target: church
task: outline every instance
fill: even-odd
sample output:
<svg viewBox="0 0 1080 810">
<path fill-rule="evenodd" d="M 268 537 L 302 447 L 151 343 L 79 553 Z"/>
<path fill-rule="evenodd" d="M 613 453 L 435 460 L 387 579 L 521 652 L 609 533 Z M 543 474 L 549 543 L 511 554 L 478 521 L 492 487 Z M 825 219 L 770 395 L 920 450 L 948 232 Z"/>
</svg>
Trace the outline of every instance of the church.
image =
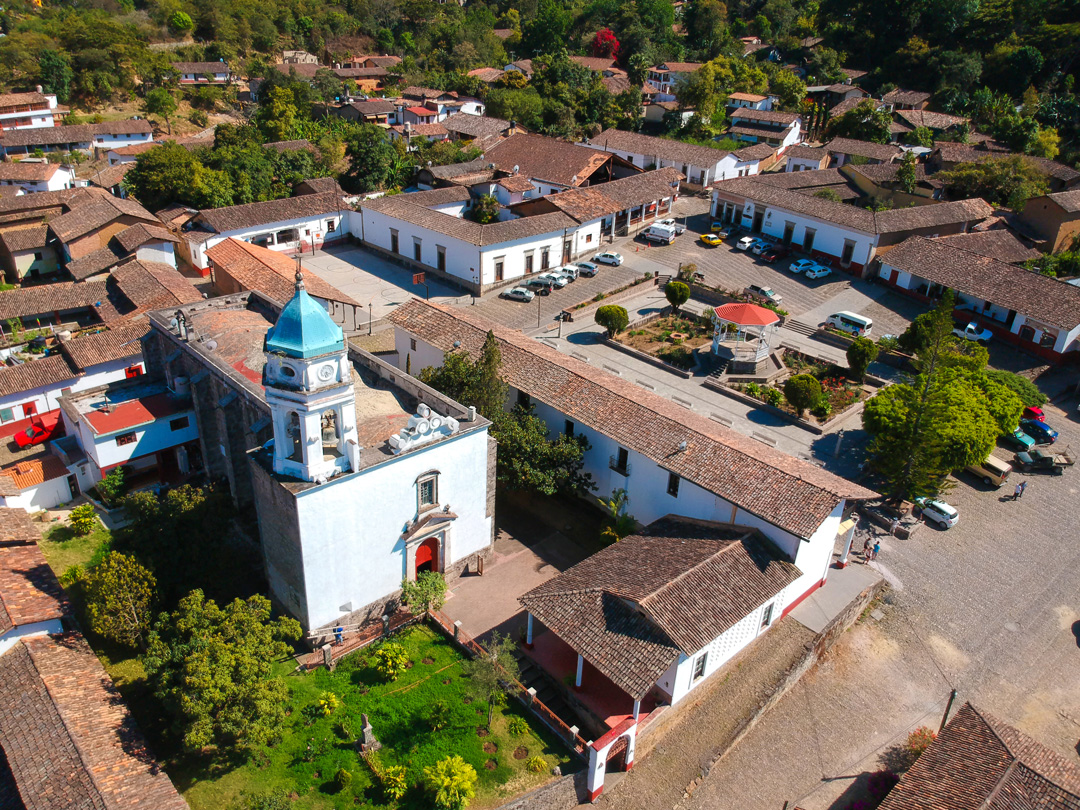
<svg viewBox="0 0 1080 810">
<path fill-rule="evenodd" d="M 298 619 L 307 631 L 377 619 L 400 597 L 401 582 L 427 570 L 442 572 L 449 582 L 467 571 L 476 572 L 492 552 L 495 485 L 495 444 L 486 419 L 370 354 L 349 346 L 324 307 L 308 294 L 298 273 L 294 296 L 284 307 L 255 291 L 201 301 L 176 310 L 151 313 L 152 329 L 143 346 L 149 373 L 163 380 L 173 394 L 190 398 L 208 477 L 227 480 L 236 505 L 256 511 L 269 592 L 276 605 Z"/>
</svg>

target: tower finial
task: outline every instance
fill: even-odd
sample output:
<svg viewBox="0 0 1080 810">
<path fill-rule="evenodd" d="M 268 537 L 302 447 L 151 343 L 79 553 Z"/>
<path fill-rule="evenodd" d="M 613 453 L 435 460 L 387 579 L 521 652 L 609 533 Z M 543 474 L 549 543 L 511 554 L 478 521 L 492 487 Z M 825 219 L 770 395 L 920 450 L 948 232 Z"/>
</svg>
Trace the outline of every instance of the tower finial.
<svg viewBox="0 0 1080 810">
<path fill-rule="evenodd" d="M 296 271 L 295 276 L 295 288 L 296 292 L 304 291 L 306 289 L 302 272 L 301 259 L 297 257 Z"/>
</svg>

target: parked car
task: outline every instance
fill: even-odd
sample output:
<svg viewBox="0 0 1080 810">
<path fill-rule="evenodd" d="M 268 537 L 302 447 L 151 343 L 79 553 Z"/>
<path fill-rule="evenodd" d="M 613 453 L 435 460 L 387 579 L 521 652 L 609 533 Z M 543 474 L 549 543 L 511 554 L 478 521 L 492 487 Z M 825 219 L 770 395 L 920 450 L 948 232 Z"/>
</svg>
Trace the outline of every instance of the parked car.
<svg viewBox="0 0 1080 810">
<path fill-rule="evenodd" d="M 979 327 L 977 323 L 970 322 L 962 329 L 958 327 L 953 329 L 953 334 L 958 337 L 977 342 L 989 342 L 992 337 L 992 332 L 987 329 Z"/>
<path fill-rule="evenodd" d="M 831 275 L 832 269 L 819 265 L 815 265 L 815 267 L 808 269 L 805 273 L 806 277 L 813 280 L 826 277 Z"/>
<path fill-rule="evenodd" d="M 1036 444 L 1051 444 L 1055 442 L 1058 437 L 1058 432 L 1049 427 L 1045 422 L 1031 419 L 1022 419 L 1019 426 L 1030 436 L 1034 439 Z"/>
<path fill-rule="evenodd" d="M 594 256 L 592 260 L 593 262 L 615 266 L 620 266 L 623 262 L 623 257 L 618 252 L 603 252 Z"/>
<path fill-rule="evenodd" d="M 784 245 L 777 244 L 770 247 L 761 253 L 761 257 L 762 261 L 771 264 L 782 258 L 787 257 L 790 253 L 790 248 Z"/>
<path fill-rule="evenodd" d="M 759 241 L 757 238 L 750 236 L 746 236 L 739 239 L 735 245 L 736 249 L 743 250 L 749 250 Z"/>
<path fill-rule="evenodd" d="M 810 259 L 799 259 L 792 262 L 789 266 L 790 272 L 797 274 L 801 273 L 818 266 L 817 263 Z"/>
<path fill-rule="evenodd" d="M 526 302 L 530 302 L 534 299 L 535 295 L 532 291 L 524 287 L 515 287 L 508 290 L 504 290 L 499 296 L 506 299 Z"/>
<path fill-rule="evenodd" d="M 568 278 L 556 271 L 548 271 L 539 275 L 540 278 L 546 278 L 550 279 L 554 287 L 561 289 L 565 287 L 569 282 Z"/>
<path fill-rule="evenodd" d="M 723 243 L 722 237 L 715 234 L 710 233 L 708 234 L 704 234 L 700 236 L 700 241 L 708 246 L 717 246 Z"/>
<path fill-rule="evenodd" d="M 771 288 L 758 285 L 750 285 L 743 290 L 744 295 L 777 305 L 782 302 L 782 296 L 774 292 Z"/>
<path fill-rule="evenodd" d="M 597 275 L 599 268 L 596 264 L 586 261 L 574 263 L 578 269 L 581 276 L 589 277 L 593 277 Z"/>
<path fill-rule="evenodd" d="M 758 239 L 755 244 L 751 248 L 751 252 L 756 255 L 761 255 L 767 250 L 773 247 L 773 243 L 767 240 L 762 239 Z"/>
<path fill-rule="evenodd" d="M 672 226 L 656 223 L 644 230 L 641 235 L 644 240 L 660 244 L 672 244 L 677 235 L 676 229 Z"/>
<path fill-rule="evenodd" d="M 571 282 L 576 281 L 579 274 L 579 270 L 574 264 L 566 264 L 556 269 L 555 272 L 564 276 Z"/>
<path fill-rule="evenodd" d="M 713 222 L 710 227 L 711 232 L 718 235 L 722 238 L 726 238 L 731 230 L 731 226 L 721 222 Z"/>
<path fill-rule="evenodd" d="M 686 225 L 678 222 L 673 217 L 659 221 L 659 224 L 674 228 L 677 235 L 682 235 L 686 230 Z"/>
<path fill-rule="evenodd" d="M 59 435 L 57 428 L 60 423 L 59 418 L 59 412 L 54 413 L 48 413 L 43 416 L 39 415 L 32 416 L 30 427 L 15 434 L 14 439 L 18 448 L 24 448 L 41 444 L 49 440 L 55 435 Z"/>
<path fill-rule="evenodd" d="M 1065 467 L 1072 466 L 1075 462 L 1074 457 L 1067 453 L 1053 453 L 1038 447 L 1017 453 L 1014 457 L 1013 463 L 1026 473 L 1037 472 L 1048 472 L 1054 475 L 1063 475 Z"/>
<path fill-rule="evenodd" d="M 540 295 L 549 295 L 555 286 L 551 279 L 543 276 L 533 276 L 524 282 L 524 286 L 529 289 Z"/>
<path fill-rule="evenodd" d="M 1019 451 L 1025 451 L 1035 446 L 1035 440 L 1018 427 L 1011 433 L 1001 435 L 1002 441 L 1008 446 Z"/>
<path fill-rule="evenodd" d="M 1042 408 L 1037 406 L 1033 406 L 1031 407 L 1026 407 L 1023 412 L 1022 417 L 1023 418 L 1036 420 L 1041 422 L 1045 422 L 1045 414 Z"/>
<path fill-rule="evenodd" d="M 955 525 L 959 518 L 958 511 L 946 502 L 939 499 L 920 497 L 915 499 L 915 504 L 919 506 L 924 520 L 935 523 L 942 529 L 947 529 Z"/>
</svg>

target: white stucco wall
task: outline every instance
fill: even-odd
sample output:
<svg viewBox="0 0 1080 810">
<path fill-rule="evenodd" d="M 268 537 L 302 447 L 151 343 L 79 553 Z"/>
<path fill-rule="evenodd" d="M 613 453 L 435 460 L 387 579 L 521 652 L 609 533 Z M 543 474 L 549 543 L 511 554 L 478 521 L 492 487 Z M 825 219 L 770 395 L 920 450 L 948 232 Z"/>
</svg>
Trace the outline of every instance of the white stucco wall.
<svg viewBox="0 0 1080 810">
<path fill-rule="evenodd" d="M 101 148 L 108 148 L 118 146 L 125 146 L 135 144 L 147 143 L 153 140 L 152 132 L 144 133 L 128 133 L 120 134 L 98 133 L 93 136 L 93 146 Z"/>
<path fill-rule="evenodd" d="M 365 242 L 387 251 L 392 251 L 392 230 L 398 231 L 398 253 L 410 259 L 414 258 L 414 238 L 420 238 L 422 261 L 432 267 L 437 267 L 437 249 L 439 245 L 446 247 L 446 272 L 467 281 L 475 281 L 480 263 L 480 247 L 468 242 L 415 225 L 365 207 L 361 212 L 356 212 L 353 219 L 354 235 L 362 237 Z M 357 217 L 362 220 L 361 228 L 357 229 L 355 223 Z"/>
<path fill-rule="evenodd" d="M 135 256 L 140 260 L 167 264 L 175 268 L 176 266 L 176 257 L 173 243 L 169 242 L 149 242 L 137 248 Z"/>
<path fill-rule="evenodd" d="M 10 508 L 21 508 L 30 513 L 46 509 L 51 509 L 72 499 L 71 489 L 67 482 L 67 476 L 61 477 L 46 481 L 36 486 L 22 490 L 19 495 L 0 497 L 0 504 Z"/>
<path fill-rule="evenodd" d="M 38 414 L 55 410 L 59 407 L 58 400 L 64 393 L 64 388 L 75 392 L 105 385 L 109 383 L 126 379 L 126 368 L 137 365 L 145 370 L 145 365 L 140 357 L 135 359 L 113 361 L 88 368 L 85 375 L 60 382 L 50 386 L 37 388 L 9 395 L 0 399 L 0 410 L 11 408 L 13 412 L 11 420 L 3 419 L 4 423 L 26 418 L 24 404 L 33 403 Z"/>
<path fill-rule="evenodd" d="M 46 621 L 27 624 L 14 628 L 0 636 L 0 655 L 2 655 L 22 638 L 32 636 L 50 634 L 58 634 L 63 632 L 62 622 L 58 618 Z"/>
<path fill-rule="evenodd" d="M 299 529 L 304 540 L 302 552 L 309 627 L 318 627 L 397 591 L 407 574 L 405 546 L 400 537 L 407 524 L 417 518 L 417 477 L 438 469 L 438 503 L 458 515 L 444 532 L 445 566 L 486 549 L 491 540 L 491 519 L 486 516 L 487 492 L 487 430 L 479 430 L 447 439 L 352 475 L 340 476 L 323 485 L 301 492 L 297 498 Z"/>
<path fill-rule="evenodd" d="M 84 419 L 79 419 L 78 436 L 80 445 L 99 470 L 120 464 L 198 439 L 199 435 L 194 411 L 189 409 L 175 413 L 146 424 L 101 435 L 96 434 Z M 117 445 L 117 436 L 134 432 L 137 440 L 127 444 Z M 170 421 L 187 417 L 188 426 L 178 430 L 171 430 Z"/>
<path fill-rule="evenodd" d="M 341 238 L 348 233 L 348 219 L 346 214 L 349 210 L 343 203 L 341 210 L 312 217 L 297 218 L 241 229 L 212 234 L 202 243 L 190 243 L 192 265 L 204 270 L 209 266 L 205 253 L 213 246 L 230 237 L 239 239 L 246 242 L 259 242 L 264 238 L 285 230 L 298 229 L 299 239 L 273 244 L 267 243 L 262 246 L 275 251 L 296 251 L 301 242 L 308 244 L 314 239 L 317 244 Z M 335 225 L 333 230 L 328 228 L 331 219 Z"/>
</svg>

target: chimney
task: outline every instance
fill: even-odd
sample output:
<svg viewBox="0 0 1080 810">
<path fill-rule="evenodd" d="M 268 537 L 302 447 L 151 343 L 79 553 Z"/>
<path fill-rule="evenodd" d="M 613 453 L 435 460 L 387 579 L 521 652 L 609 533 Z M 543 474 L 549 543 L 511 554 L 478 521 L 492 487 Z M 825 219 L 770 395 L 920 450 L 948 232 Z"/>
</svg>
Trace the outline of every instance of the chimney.
<svg viewBox="0 0 1080 810">
<path fill-rule="evenodd" d="M 43 94 L 43 86 L 39 84 L 40 85 L 36 85 L 36 92 L 39 94 Z"/>
</svg>

